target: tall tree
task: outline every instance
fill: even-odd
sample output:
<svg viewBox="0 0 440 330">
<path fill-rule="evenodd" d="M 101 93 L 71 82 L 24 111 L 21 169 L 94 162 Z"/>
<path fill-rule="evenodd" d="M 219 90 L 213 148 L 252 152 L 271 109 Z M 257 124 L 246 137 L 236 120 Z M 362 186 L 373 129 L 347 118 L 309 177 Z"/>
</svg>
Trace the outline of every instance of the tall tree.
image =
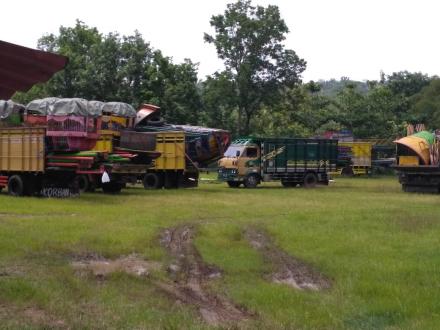
<svg viewBox="0 0 440 330">
<path fill-rule="evenodd" d="M 258 113 L 263 104 L 276 102 L 281 91 L 286 87 L 293 87 L 301 82 L 301 74 L 305 69 L 307 63 L 292 50 L 284 48 L 283 42 L 289 30 L 281 16 L 278 7 L 270 5 L 266 7 L 259 6 L 253 7 L 250 0 L 240 0 L 228 5 L 223 15 L 212 16 L 210 23 L 215 30 L 215 35 L 204 34 L 204 40 L 215 45 L 219 58 L 224 61 L 227 73 L 231 76 L 236 96 L 236 107 L 238 111 L 238 129 L 240 134 L 249 134 L 252 118 Z"/>
</svg>

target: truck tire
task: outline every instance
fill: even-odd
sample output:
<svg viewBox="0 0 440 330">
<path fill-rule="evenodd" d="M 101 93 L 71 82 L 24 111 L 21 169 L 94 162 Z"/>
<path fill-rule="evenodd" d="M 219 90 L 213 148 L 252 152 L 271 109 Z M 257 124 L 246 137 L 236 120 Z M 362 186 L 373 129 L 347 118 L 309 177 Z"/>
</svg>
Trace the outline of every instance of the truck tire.
<svg viewBox="0 0 440 330">
<path fill-rule="evenodd" d="M 23 178 L 19 175 L 13 175 L 9 178 L 8 183 L 8 191 L 9 195 L 14 196 L 23 196 L 25 193 L 25 188 Z"/>
<path fill-rule="evenodd" d="M 87 175 L 80 175 L 76 176 L 75 180 L 77 180 L 77 182 L 80 193 L 83 193 L 89 191 L 91 185 L 90 184 L 89 179 Z"/>
<path fill-rule="evenodd" d="M 236 181 L 227 181 L 228 186 L 231 188 L 237 188 L 243 183 Z"/>
<path fill-rule="evenodd" d="M 316 185 L 318 180 L 316 174 L 314 173 L 308 172 L 310 173 L 306 173 L 303 180 L 303 184 L 305 188 L 314 188 Z"/>
<path fill-rule="evenodd" d="M 145 189 L 161 189 L 163 186 L 163 175 L 160 173 L 146 173 L 142 181 L 143 185 Z"/>
<path fill-rule="evenodd" d="M 244 183 L 245 188 L 256 188 L 259 182 L 257 175 L 251 174 L 245 178 Z"/>
</svg>

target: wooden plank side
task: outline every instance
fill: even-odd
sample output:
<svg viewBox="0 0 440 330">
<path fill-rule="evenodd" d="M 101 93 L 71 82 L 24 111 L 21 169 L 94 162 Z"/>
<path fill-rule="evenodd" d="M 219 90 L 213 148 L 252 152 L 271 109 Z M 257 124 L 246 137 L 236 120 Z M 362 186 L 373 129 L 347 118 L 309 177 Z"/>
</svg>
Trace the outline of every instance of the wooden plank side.
<svg viewBox="0 0 440 330">
<path fill-rule="evenodd" d="M 23 127 L 15 127 L 13 128 L 0 128 L 0 171 L 35 172 L 44 172 L 44 161 L 45 145 L 44 141 L 45 135 L 45 128 Z"/>
</svg>

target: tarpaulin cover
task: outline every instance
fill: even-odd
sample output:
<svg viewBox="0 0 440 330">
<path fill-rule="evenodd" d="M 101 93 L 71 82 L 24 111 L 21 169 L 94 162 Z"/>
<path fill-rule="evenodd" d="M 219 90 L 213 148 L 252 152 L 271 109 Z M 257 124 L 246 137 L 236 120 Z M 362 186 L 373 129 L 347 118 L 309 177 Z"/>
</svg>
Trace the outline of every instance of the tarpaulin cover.
<svg viewBox="0 0 440 330">
<path fill-rule="evenodd" d="M 44 116 L 48 114 L 50 108 L 54 106 L 52 105 L 59 100 L 59 98 L 53 97 L 49 97 L 47 98 L 34 100 L 27 104 L 25 112 L 26 114 L 39 115 Z"/>
<path fill-rule="evenodd" d="M 94 116 L 98 116 L 102 115 L 102 111 L 105 104 L 105 103 L 101 101 L 91 100 L 93 101 L 88 101 L 88 112 Z"/>
<path fill-rule="evenodd" d="M 18 116 L 19 119 L 20 112 L 24 112 L 24 106 L 20 104 L 14 102 L 10 100 L 6 101 L 2 100 L 0 100 L 0 120 L 4 120 L 14 116 Z"/>
<path fill-rule="evenodd" d="M 104 106 L 102 110 L 104 113 L 110 113 L 116 116 L 125 117 L 130 117 L 128 118 L 136 117 L 136 110 L 129 104 L 121 102 L 109 102 L 104 104 Z"/>
<path fill-rule="evenodd" d="M 17 45 L 0 40 L 0 99 L 8 99 L 17 91 L 26 91 L 31 88 L 34 84 L 47 81 L 57 72 L 63 69 L 68 62 L 68 58 L 60 55 L 33 49 Z"/>
<path fill-rule="evenodd" d="M 59 116 L 63 116 L 74 115 L 87 117 L 89 116 L 94 117 L 98 117 L 102 115 L 101 111 L 99 107 L 93 106 L 89 106 L 89 101 L 79 98 L 63 98 L 56 101 L 53 106 L 48 108 L 48 115 Z"/>
</svg>

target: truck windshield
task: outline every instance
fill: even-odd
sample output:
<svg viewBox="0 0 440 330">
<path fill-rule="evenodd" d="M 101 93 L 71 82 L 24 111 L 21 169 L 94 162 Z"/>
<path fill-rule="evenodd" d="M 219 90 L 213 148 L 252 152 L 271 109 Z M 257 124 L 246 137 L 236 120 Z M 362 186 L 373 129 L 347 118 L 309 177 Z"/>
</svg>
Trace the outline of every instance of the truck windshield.
<svg viewBox="0 0 440 330">
<path fill-rule="evenodd" d="M 241 155 L 244 148 L 243 146 L 230 146 L 226 151 L 224 155 L 226 157 L 237 157 L 237 152 L 239 152 L 238 156 L 240 156 Z"/>
</svg>

